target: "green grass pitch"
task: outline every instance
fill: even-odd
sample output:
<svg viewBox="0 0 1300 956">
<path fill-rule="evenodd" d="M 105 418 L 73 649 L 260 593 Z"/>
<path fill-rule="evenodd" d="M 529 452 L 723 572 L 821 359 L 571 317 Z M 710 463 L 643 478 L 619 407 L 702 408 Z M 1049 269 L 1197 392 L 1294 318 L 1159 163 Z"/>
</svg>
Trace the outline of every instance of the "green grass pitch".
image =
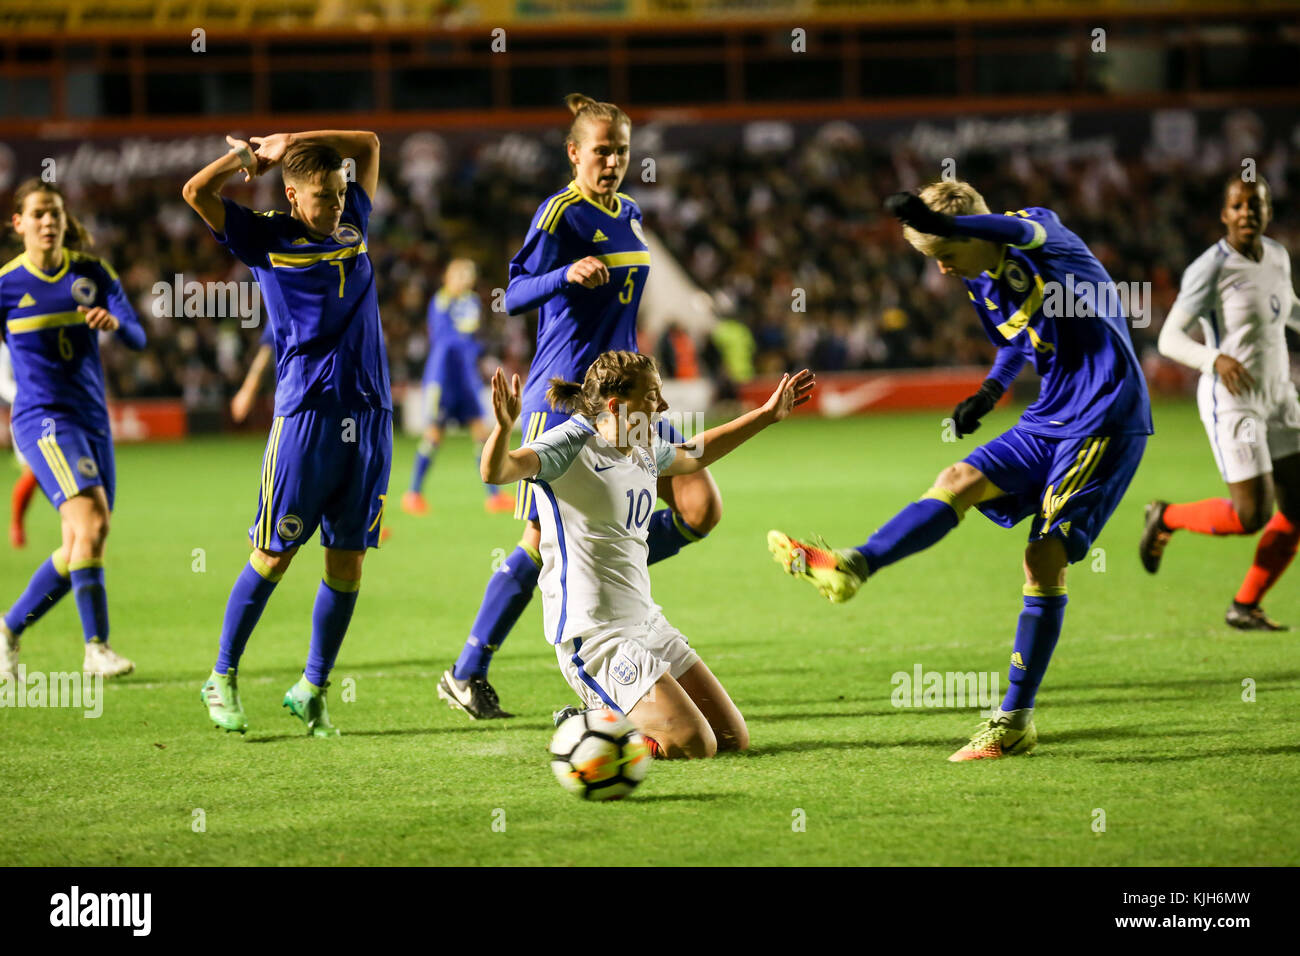
<svg viewBox="0 0 1300 956">
<path fill-rule="evenodd" d="M 944 760 L 979 723 L 976 708 L 895 708 L 890 701 L 896 671 L 1004 671 L 1020 603 L 1025 526 L 1006 532 L 974 513 L 942 544 L 878 575 L 849 605 L 831 606 L 777 568 L 764 548 L 767 529 L 823 533 L 834 545 L 859 543 L 973 444 L 942 442 L 939 414 L 790 422 L 767 432 L 713 468 L 726 502 L 723 522 L 710 539 L 652 570 L 656 598 L 729 689 L 750 724 L 753 751 L 707 762 L 655 764 L 641 790 L 623 803 L 587 805 L 560 790 L 545 760 L 551 710 L 572 700 L 541 631 L 537 599 L 493 665 L 493 680 L 515 720 L 475 724 L 435 699 L 435 679 L 459 651 L 494 560 L 518 538 L 513 518 L 483 514 L 466 438 L 448 440 L 426 487 L 434 513 L 418 520 L 390 508 L 391 541 L 368 557 L 359 605 L 333 677 L 331 709 L 341 740 L 309 740 L 279 702 L 304 663 L 321 563 L 318 545 L 305 546 L 269 606 L 241 664 L 241 690 L 252 728 L 246 738 L 212 729 L 197 692 L 212 663 L 227 592 L 247 555 L 246 530 L 255 509 L 261 437 L 118 448 L 119 493 L 107 561 L 113 644 L 138 663 L 135 675 L 107 685 L 102 718 L 62 709 L 0 710 L 0 811 L 10 823 L 0 847 L 0 863 L 72 865 L 534 864 L 1215 865 L 1300 863 L 1300 660 L 1292 634 L 1236 633 L 1221 618 L 1251 559 L 1254 540 L 1178 536 L 1155 579 L 1142 572 L 1135 554 L 1143 503 L 1155 496 L 1189 500 L 1224 492 L 1191 404 L 1158 405 L 1157 431 L 1134 483 L 1097 546 L 1105 551 L 1072 568 L 1065 630 L 1038 701 L 1039 750 L 1031 757 L 954 766 Z M 69 671 L 81 666 L 80 632 L 72 600 L 66 600 L 23 638 L 28 670 Z M 27 551 L 0 550 L 0 602 L 7 606 L 57 538 L 57 517 L 42 498 L 32 510 Z M 1300 626 L 1295 568 L 1266 601 L 1271 615 Z M 406 487 L 414 443 L 398 441 L 391 500 Z M 1014 412 L 997 411 L 976 437 L 981 440 L 1012 424 Z"/>
</svg>

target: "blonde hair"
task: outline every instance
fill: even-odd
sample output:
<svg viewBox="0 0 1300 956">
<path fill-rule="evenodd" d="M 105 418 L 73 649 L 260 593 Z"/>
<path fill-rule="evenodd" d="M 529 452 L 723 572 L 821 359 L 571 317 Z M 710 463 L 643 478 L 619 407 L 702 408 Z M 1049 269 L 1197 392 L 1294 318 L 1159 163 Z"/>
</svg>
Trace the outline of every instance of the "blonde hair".
<svg viewBox="0 0 1300 956">
<path fill-rule="evenodd" d="M 628 399 L 645 374 L 657 373 L 656 363 L 651 356 L 624 350 L 618 350 L 601 353 L 588 369 L 581 384 L 557 377 L 551 379 L 546 396 L 549 403 L 557 410 L 569 414 L 580 414 L 593 420 L 604 410 L 605 402 L 610 396 Z"/>
<path fill-rule="evenodd" d="M 990 210 L 982 195 L 966 181 L 940 181 L 926 185 L 918 195 L 932 210 L 951 216 L 989 214 Z M 913 247 L 926 256 L 937 258 L 950 238 L 917 232 L 909 226 L 904 226 L 904 237 Z"/>
<path fill-rule="evenodd" d="M 581 141 L 578 130 L 580 123 L 584 124 L 592 122 L 607 122 L 615 126 L 626 124 L 630 131 L 631 121 L 625 112 L 615 104 L 608 102 L 600 102 L 582 93 L 570 93 L 565 98 L 565 102 L 574 117 L 565 139 L 566 145 L 571 144 L 577 147 Z M 570 162 L 571 174 L 576 173 L 576 167 Z"/>
</svg>

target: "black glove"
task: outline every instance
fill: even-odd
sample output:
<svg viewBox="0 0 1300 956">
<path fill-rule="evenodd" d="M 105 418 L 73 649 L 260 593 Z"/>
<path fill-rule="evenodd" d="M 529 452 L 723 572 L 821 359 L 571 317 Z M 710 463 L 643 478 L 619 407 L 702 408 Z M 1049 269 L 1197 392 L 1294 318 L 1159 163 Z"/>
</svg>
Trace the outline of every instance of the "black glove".
<svg viewBox="0 0 1300 956">
<path fill-rule="evenodd" d="M 1004 387 L 994 379 L 987 379 L 981 386 L 977 393 L 961 402 L 955 409 L 952 416 L 956 427 L 958 438 L 972 433 L 979 428 L 981 418 L 992 410 L 1005 391 Z"/>
<path fill-rule="evenodd" d="M 954 217 L 931 210 L 919 197 L 907 192 L 899 192 L 887 197 L 884 204 L 887 211 L 905 224 L 919 232 L 947 237 L 953 234 L 955 225 Z"/>
</svg>

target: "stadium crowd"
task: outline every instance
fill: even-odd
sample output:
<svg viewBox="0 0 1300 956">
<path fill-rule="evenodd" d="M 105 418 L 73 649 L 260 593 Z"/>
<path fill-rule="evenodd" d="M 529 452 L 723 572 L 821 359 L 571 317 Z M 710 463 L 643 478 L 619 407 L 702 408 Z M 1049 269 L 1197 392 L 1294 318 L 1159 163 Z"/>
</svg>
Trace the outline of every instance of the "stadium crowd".
<svg viewBox="0 0 1300 956">
<path fill-rule="evenodd" d="M 802 141 L 758 148 L 742 139 L 661 155 L 653 183 L 640 181 L 636 159 L 624 188 L 643 208 L 647 230 L 658 236 L 728 320 L 709 338 L 693 338 L 673 324 L 660 342 L 642 343 L 679 374 L 710 374 L 727 378 L 807 366 L 820 371 L 984 364 L 993 350 L 967 306 L 964 290 L 912 251 L 880 204 L 888 193 L 932 180 L 934 163 L 905 146 L 870 143 L 848 124 L 830 124 Z M 422 161 L 405 150 L 387 153 L 367 241 L 377 274 L 394 385 L 419 381 L 427 346 L 424 311 L 447 259 L 466 254 L 479 262 L 487 365 L 527 371 L 535 315 L 510 317 L 492 307 L 538 200 L 568 180 L 558 137 L 511 134 Z M 1138 355 L 1149 355 L 1184 268 L 1217 236 L 1224 150 L 1201 149 L 1192 161 L 1095 144 L 963 156 L 959 173 L 982 189 L 993 211 L 1047 205 L 1089 244 L 1117 282 L 1150 282 L 1150 313 L 1133 322 Z M 178 180 L 156 179 L 82 191 L 71 185 L 71 206 L 97 239 L 93 250 L 116 267 L 150 334 L 144 353 L 104 350 L 110 394 L 120 397 L 180 397 L 191 410 L 219 411 L 239 386 L 259 335 L 235 318 L 168 316 L 175 278 L 201 282 L 248 281 L 249 271 L 207 237 L 205 227 L 181 199 Z M 1300 218 L 1287 200 L 1300 188 L 1300 163 L 1276 147 L 1260 161 L 1275 190 L 1276 220 L 1269 233 L 1293 251 L 1300 236 Z M 249 185 L 230 183 L 226 195 L 256 208 L 284 208 L 277 175 Z M 18 251 L 7 241 L 6 259 Z"/>
</svg>

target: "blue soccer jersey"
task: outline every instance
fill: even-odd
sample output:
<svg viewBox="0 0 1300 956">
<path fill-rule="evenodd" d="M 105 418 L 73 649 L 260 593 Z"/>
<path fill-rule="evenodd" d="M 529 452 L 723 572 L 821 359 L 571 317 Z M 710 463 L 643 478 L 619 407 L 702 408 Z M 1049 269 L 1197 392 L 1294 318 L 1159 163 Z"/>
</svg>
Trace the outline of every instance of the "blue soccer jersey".
<svg viewBox="0 0 1300 956">
<path fill-rule="evenodd" d="M 522 247 L 510 263 L 506 305 L 512 315 L 540 306 L 536 349 L 523 395 L 523 410 L 546 409 L 545 393 L 553 376 L 579 382 L 599 354 L 612 350 L 637 350 L 636 315 L 649 271 L 651 257 L 642 230 L 640 210 L 630 196 L 618 193 L 614 210 L 608 209 L 583 196 L 574 182 L 541 204 Z M 592 290 L 566 280 L 566 272 L 573 263 L 588 256 L 598 257 L 610 271 L 610 281 Z"/>
<path fill-rule="evenodd" d="M 53 412 L 96 433 L 109 435 L 109 423 L 99 345 L 99 333 L 87 326 L 85 314 L 78 307 L 102 307 L 115 316 L 121 324 L 116 336 L 133 349 L 142 349 L 146 341 L 144 331 L 113 269 L 103 260 L 85 253 L 65 249 L 60 267 L 50 274 L 41 270 L 23 253 L 0 268 L 0 329 L 9 348 L 18 390 L 11 412 L 15 427 Z"/>
<path fill-rule="evenodd" d="M 1032 361 L 1041 378 L 1040 396 L 1024 412 L 1017 426 L 1024 431 L 1047 437 L 1075 437 L 1153 433 L 1147 387 L 1130 340 L 1125 314 L 1114 282 L 1079 237 L 1063 226 L 1055 213 L 1045 208 L 1034 207 L 1005 214 L 1021 221 L 1023 242 L 1005 245 L 999 266 L 963 283 L 989 337 L 1000 350 L 991 375 L 1007 387 L 1026 361 Z M 984 238 L 981 220 L 1002 219 L 988 216 L 958 216 L 957 234 Z"/>
<path fill-rule="evenodd" d="M 466 364 L 476 362 L 481 350 L 476 337 L 480 324 L 481 309 L 478 296 L 469 290 L 453 299 L 440 289 L 430 300 L 427 318 L 427 327 L 429 339 L 429 353 L 426 362 L 423 380 L 425 384 L 443 381 L 448 366 L 454 365 L 458 369 Z"/>
<path fill-rule="evenodd" d="M 371 200 L 356 182 L 348 184 L 341 222 L 332 235 L 317 240 L 303 223 L 284 212 L 255 212 L 224 197 L 225 233 L 213 236 L 250 268 L 258 281 L 274 340 L 277 374 L 275 414 L 284 417 L 305 409 L 333 412 L 371 408 L 391 410 L 391 392 L 384 338 L 379 315 L 375 278 L 366 245 Z"/>
</svg>

